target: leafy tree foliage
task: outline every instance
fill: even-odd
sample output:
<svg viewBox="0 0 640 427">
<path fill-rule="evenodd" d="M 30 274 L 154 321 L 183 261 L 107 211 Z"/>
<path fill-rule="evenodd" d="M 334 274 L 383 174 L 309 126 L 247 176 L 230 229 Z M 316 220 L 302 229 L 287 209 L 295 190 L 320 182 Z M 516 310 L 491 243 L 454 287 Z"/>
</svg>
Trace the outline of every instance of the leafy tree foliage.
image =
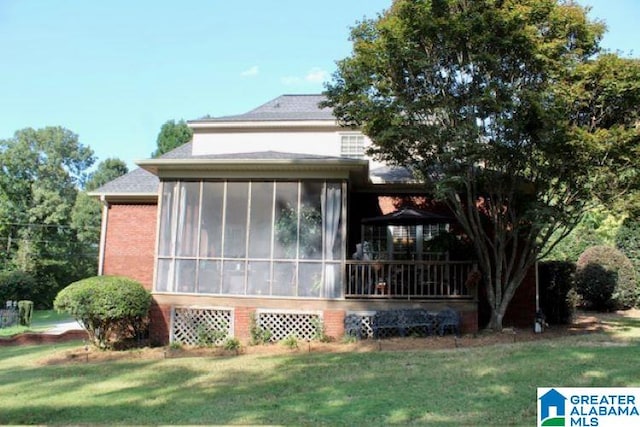
<svg viewBox="0 0 640 427">
<path fill-rule="evenodd" d="M 542 248 L 551 248 L 577 224 L 594 192 L 623 194 L 634 181 L 634 160 L 638 158 L 638 124 L 640 93 L 635 77 L 640 70 L 639 61 L 610 55 L 597 56 L 604 25 L 589 20 L 583 7 L 555 0 L 398 0 L 377 19 L 360 22 L 352 31 L 353 54 L 338 62 L 338 69 L 327 89 L 328 102 L 343 125 L 360 127 L 373 141 L 372 154 L 385 161 L 412 168 L 451 209 L 473 243 L 492 313 L 489 327 L 500 330 L 507 307 L 528 271 L 543 254 Z M 614 171 L 627 177 L 619 181 Z"/>
<path fill-rule="evenodd" d="M 85 186 L 86 191 L 82 191 L 78 194 L 73 208 L 71 222 L 72 228 L 76 231 L 78 240 L 89 247 L 95 255 L 94 260 L 97 260 L 97 249 L 100 237 L 101 213 L 101 205 L 98 200 L 88 195 L 88 192 L 94 190 L 112 180 L 127 173 L 128 169 L 125 162 L 119 159 L 113 158 L 109 158 L 99 163 L 95 171 L 89 177 Z"/>
<path fill-rule="evenodd" d="M 116 342 L 140 336 L 144 331 L 151 302 L 151 295 L 141 284 L 129 278 L 114 276 L 96 276 L 72 283 L 59 292 L 54 301 L 54 307 L 58 310 L 67 312 L 82 324 L 87 331 L 92 342 L 99 348 L 109 348 Z"/>
<path fill-rule="evenodd" d="M 615 246 L 617 236 L 624 219 L 612 214 L 610 210 L 600 204 L 586 212 L 575 228 L 565 237 L 560 241 L 546 254 L 545 259 L 548 260 L 567 261 L 575 263 L 583 252 L 589 247 L 602 245 Z M 551 243 L 555 243 L 555 239 L 551 239 Z"/>
<path fill-rule="evenodd" d="M 152 157 L 156 158 L 190 141 L 193 135 L 192 130 L 187 125 L 185 121 L 181 120 L 177 122 L 174 120 L 169 120 L 163 124 L 157 138 L 157 149 L 152 153 Z"/>
<path fill-rule="evenodd" d="M 81 144 L 77 135 L 62 127 L 48 127 L 36 130 L 29 128 L 17 131 L 12 138 L 0 141 L 0 233 L 3 255 L 0 259 L 0 270 L 19 270 L 35 277 L 41 290 L 39 297 L 48 299 L 49 305 L 60 286 L 86 275 L 85 248 L 80 244 L 74 231 L 70 225 L 72 212 L 79 187 L 86 181 L 88 168 L 93 164 L 94 158 L 91 149 Z"/>
<path fill-rule="evenodd" d="M 633 265 L 640 286 L 640 216 L 636 213 L 625 219 L 625 220 L 618 230 L 615 241 L 615 245 L 619 249 L 629 258 Z"/>
</svg>

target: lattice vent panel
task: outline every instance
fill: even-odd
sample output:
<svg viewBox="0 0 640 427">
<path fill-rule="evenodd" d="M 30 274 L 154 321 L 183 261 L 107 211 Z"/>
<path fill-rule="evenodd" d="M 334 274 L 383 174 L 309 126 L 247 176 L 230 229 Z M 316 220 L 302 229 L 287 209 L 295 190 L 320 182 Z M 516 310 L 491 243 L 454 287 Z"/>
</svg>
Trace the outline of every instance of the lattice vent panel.
<svg viewBox="0 0 640 427">
<path fill-rule="evenodd" d="M 172 330 L 172 341 L 187 345 L 217 345 L 223 343 L 226 338 L 233 335 L 232 324 L 233 313 L 232 310 L 219 309 L 191 308 L 177 307 L 173 309 Z"/>
<path fill-rule="evenodd" d="M 318 325 L 321 321 L 319 314 L 302 313 L 259 312 L 257 321 L 260 327 L 271 332 L 271 341 L 279 341 L 291 336 L 295 337 L 302 340 L 312 340 L 316 338 Z"/>
</svg>

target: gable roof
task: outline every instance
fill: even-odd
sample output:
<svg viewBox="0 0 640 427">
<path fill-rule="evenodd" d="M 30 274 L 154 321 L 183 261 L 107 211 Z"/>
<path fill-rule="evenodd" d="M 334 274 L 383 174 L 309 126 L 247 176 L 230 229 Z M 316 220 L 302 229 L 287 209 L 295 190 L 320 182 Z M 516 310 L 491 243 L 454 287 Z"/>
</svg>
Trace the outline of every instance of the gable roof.
<svg viewBox="0 0 640 427">
<path fill-rule="evenodd" d="M 226 116 L 214 118 L 206 118 L 188 121 L 191 123 L 211 123 L 220 122 L 257 121 L 278 121 L 323 120 L 334 122 L 336 119 L 331 108 L 320 108 L 318 104 L 326 99 L 325 95 L 315 94 L 308 94 L 306 95 L 282 95 L 244 114 Z"/>
</svg>

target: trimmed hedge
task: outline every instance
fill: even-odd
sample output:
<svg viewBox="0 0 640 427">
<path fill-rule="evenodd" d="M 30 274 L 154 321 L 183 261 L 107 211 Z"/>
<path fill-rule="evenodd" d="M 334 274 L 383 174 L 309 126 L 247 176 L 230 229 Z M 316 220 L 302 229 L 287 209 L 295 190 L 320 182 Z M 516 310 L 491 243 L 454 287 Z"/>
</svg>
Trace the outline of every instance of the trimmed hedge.
<svg viewBox="0 0 640 427">
<path fill-rule="evenodd" d="M 630 260 L 618 249 L 608 246 L 593 246 L 582 253 L 577 262 L 576 281 L 578 291 L 589 308 L 600 310 L 610 310 L 627 309 L 636 305 L 638 300 L 638 287 L 634 269 Z"/>
<path fill-rule="evenodd" d="M 579 298 L 576 291 L 575 276 L 576 267 L 574 263 L 566 261 L 547 261 L 539 263 L 538 267 L 539 281 L 539 286 L 540 308 L 544 314 L 547 321 L 552 324 L 570 324 L 574 317 Z"/>
<path fill-rule="evenodd" d="M 131 338 L 139 338 L 145 331 L 148 322 L 147 318 L 151 302 L 151 295 L 139 282 L 125 277 L 115 276 L 98 276 L 74 282 L 59 292 L 54 301 L 54 306 L 57 310 L 66 312 L 73 316 L 87 331 L 92 342 L 100 348 L 112 348 L 117 344 Z"/>
</svg>

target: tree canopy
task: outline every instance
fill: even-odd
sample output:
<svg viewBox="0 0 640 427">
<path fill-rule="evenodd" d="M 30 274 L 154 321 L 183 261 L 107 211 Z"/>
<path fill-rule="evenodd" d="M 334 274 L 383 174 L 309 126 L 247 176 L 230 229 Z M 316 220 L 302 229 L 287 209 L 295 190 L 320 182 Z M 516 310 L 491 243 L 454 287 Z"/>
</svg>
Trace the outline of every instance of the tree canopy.
<svg viewBox="0 0 640 427">
<path fill-rule="evenodd" d="M 359 127 L 373 140 L 372 154 L 385 161 L 410 168 L 449 206 L 474 245 L 492 314 L 489 327 L 501 330 L 503 317 L 515 292 L 545 248 L 550 248 L 576 225 L 594 194 L 604 199 L 626 192 L 637 184 L 639 79 L 640 65 L 636 59 L 624 59 L 612 54 L 599 55 L 599 42 L 605 29 L 603 23 L 589 20 L 585 9 L 577 4 L 552 0 L 398 0 L 376 19 L 362 21 L 352 29 L 353 54 L 338 62 L 338 69 L 326 92 L 329 105 L 343 125 Z"/>
<path fill-rule="evenodd" d="M 71 281 L 85 274 L 88 259 L 70 224 L 72 212 L 78 190 L 87 179 L 87 170 L 94 163 L 93 151 L 79 142 L 77 135 L 62 127 L 47 127 L 37 130 L 29 128 L 17 131 L 12 138 L 0 141 L 0 226 L 1 246 L 0 270 L 21 270 L 34 276 L 40 282 L 49 285 L 45 289 L 51 292 L 50 301 L 57 291 L 56 284 L 65 280 Z"/>
<path fill-rule="evenodd" d="M 190 141 L 193 135 L 192 130 L 187 125 L 185 121 L 181 120 L 177 122 L 174 120 L 169 120 L 163 124 L 157 138 L 157 149 L 152 153 L 152 157 L 156 158 Z"/>
<path fill-rule="evenodd" d="M 93 189 L 127 172 L 126 164 L 119 159 L 108 159 L 100 163 L 94 173 L 89 171 L 95 160 L 92 150 L 80 142 L 76 134 L 61 127 L 47 127 L 42 129 L 23 129 L 16 132 L 13 137 L 0 142 L 0 271 L 21 271 L 33 278 L 38 285 L 29 291 L 39 293 L 33 297 L 42 305 L 50 304 L 59 289 L 71 282 L 96 273 L 101 214 L 99 201 L 89 198 L 82 188 Z"/>
</svg>

